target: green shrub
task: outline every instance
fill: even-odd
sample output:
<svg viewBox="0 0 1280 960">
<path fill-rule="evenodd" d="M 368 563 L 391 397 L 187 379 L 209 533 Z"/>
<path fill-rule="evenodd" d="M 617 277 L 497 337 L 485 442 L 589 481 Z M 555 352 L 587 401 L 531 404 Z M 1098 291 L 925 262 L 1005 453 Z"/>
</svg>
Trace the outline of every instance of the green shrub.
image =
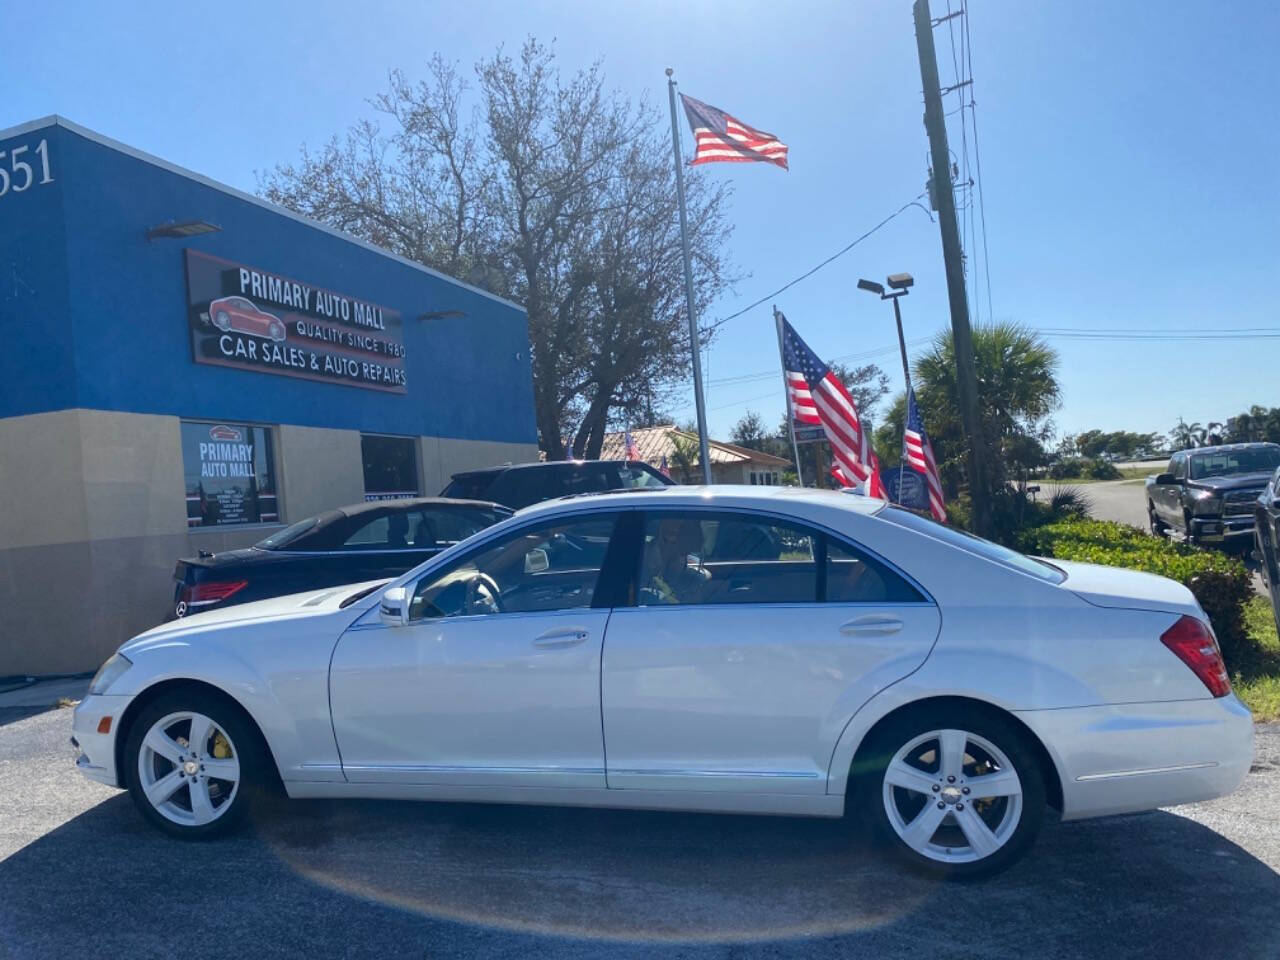
<svg viewBox="0 0 1280 960">
<path fill-rule="evenodd" d="M 1151 536 L 1131 526 L 1105 521 L 1072 518 L 1023 531 L 1020 547 L 1025 552 L 1053 558 L 1131 568 L 1174 579 L 1188 587 L 1208 616 L 1229 665 L 1238 665 L 1256 657 L 1257 653 L 1243 623 L 1243 605 L 1252 595 L 1248 572 L 1238 559 L 1219 552 L 1200 550 Z"/>
<path fill-rule="evenodd" d="M 1122 473 L 1112 462 L 1101 459 L 1096 459 L 1088 463 L 1087 472 L 1089 477 L 1096 480 L 1114 480 L 1122 478 Z"/>
<path fill-rule="evenodd" d="M 1049 515 L 1047 522 L 1071 518 L 1088 519 L 1093 507 L 1093 499 L 1078 486 L 1058 485 L 1050 488 L 1043 502 L 1048 509 Z"/>
</svg>

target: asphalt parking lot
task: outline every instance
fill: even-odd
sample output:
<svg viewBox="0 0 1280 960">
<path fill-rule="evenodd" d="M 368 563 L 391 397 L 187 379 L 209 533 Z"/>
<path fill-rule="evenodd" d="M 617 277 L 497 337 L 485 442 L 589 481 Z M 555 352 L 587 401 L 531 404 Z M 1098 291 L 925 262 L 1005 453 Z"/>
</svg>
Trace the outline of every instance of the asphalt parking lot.
<svg viewBox="0 0 1280 960">
<path fill-rule="evenodd" d="M 0 710 L 0 958 L 129 957 L 658 957 L 870 956 L 876 958 L 1178 956 L 1203 957 L 1280 957 L 1280 725 L 1258 729 L 1256 768 L 1238 793 L 1213 803 L 1103 821 L 1048 825 L 1032 855 L 1011 871 L 981 885 L 943 885 L 906 873 L 867 850 L 843 823 L 831 821 L 464 805 L 373 803 L 290 803 L 232 839 L 199 845 L 171 840 L 143 824 L 125 794 L 85 781 L 73 771 L 69 746 L 70 710 Z"/>
</svg>

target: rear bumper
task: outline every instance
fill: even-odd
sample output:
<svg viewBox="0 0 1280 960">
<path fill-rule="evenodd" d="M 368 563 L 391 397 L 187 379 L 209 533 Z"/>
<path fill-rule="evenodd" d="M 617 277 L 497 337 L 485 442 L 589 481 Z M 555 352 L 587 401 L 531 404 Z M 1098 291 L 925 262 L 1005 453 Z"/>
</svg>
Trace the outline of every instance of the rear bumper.
<svg viewBox="0 0 1280 960">
<path fill-rule="evenodd" d="M 77 770 L 88 778 L 115 787 L 120 786 L 115 759 L 115 741 L 120 719 L 133 697 L 121 696 L 88 695 L 74 709 L 72 746 L 76 753 L 75 765 Z M 110 718 L 110 731 L 104 734 L 98 732 L 105 718 Z"/>
<path fill-rule="evenodd" d="M 1054 759 L 1063 786 L 1063 820 L 1127 813 L 1217 798 L 1235 790 L 1248 772 L 1253 758 L 1253 722 L 1248 710 L 1233 693 L 1224 698 L 1021 712 L 1017 714 L 1043 742 Z"/>
</svg>

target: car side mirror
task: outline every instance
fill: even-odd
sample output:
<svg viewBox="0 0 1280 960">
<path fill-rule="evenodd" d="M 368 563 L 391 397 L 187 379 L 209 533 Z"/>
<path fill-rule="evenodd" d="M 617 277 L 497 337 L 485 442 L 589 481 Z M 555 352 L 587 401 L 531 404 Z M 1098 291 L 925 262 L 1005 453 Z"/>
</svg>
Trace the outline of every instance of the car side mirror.
<svg viewBox="0 0 1280 960">
<path fill-rule="evenodd" d="M 393 587 L 384 591 L 379 601 L 379 618 L 384 625 L 397 627 L 407 625 L 409 621 L 409 596 L 405 587 Z"/>
<path fill-rule="evenodd" d="M 1156 476 L 1154 482 L 1158 485 L 1170 485 L 1177 484 L 1178 480 L 1170 473 L 1161 473 Z"/>
</svg>

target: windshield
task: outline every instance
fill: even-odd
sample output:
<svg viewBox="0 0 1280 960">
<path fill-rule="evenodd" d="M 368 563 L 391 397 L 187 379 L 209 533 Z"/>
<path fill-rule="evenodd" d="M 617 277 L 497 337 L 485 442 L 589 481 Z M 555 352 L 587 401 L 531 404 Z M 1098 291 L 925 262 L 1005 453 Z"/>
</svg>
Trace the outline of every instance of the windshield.
<svg viewBox="0 0 1280 960">
<path fill-rule="evenodd" d="M 1190 479 L 1197 479 L 1255 473 L 1270 472 L 1280 465 L 1280 446 L 1270 445 L 1192 455 L 1190 459 Z"/>
<path fill-rule="evenodd" d="M 454 477 L 440 495 L 445 498 L 482 500 L 487 499 L 486 495 L 498 473 L 493 472 L 470 474 Z"/>
<path fill-rule="evenodd" d="M 320 519 L 317 515 L 296 522 L 280 530 L 255 544 L 257 548 L 267 550 L 281 549 L 290 544 L 315 527 Z"/>
<path fill-rule="evenodd" d="M 891 505 L 878 513 L 877 517 L 924 534 L 970 553 L 1030 575 L 1046 582 L 1057 584 L 1065 580 L 1066 576 L 1061 570 L 1049 564 L 953 527 L 944 525 L 898 506 Z"/>
</svg>

